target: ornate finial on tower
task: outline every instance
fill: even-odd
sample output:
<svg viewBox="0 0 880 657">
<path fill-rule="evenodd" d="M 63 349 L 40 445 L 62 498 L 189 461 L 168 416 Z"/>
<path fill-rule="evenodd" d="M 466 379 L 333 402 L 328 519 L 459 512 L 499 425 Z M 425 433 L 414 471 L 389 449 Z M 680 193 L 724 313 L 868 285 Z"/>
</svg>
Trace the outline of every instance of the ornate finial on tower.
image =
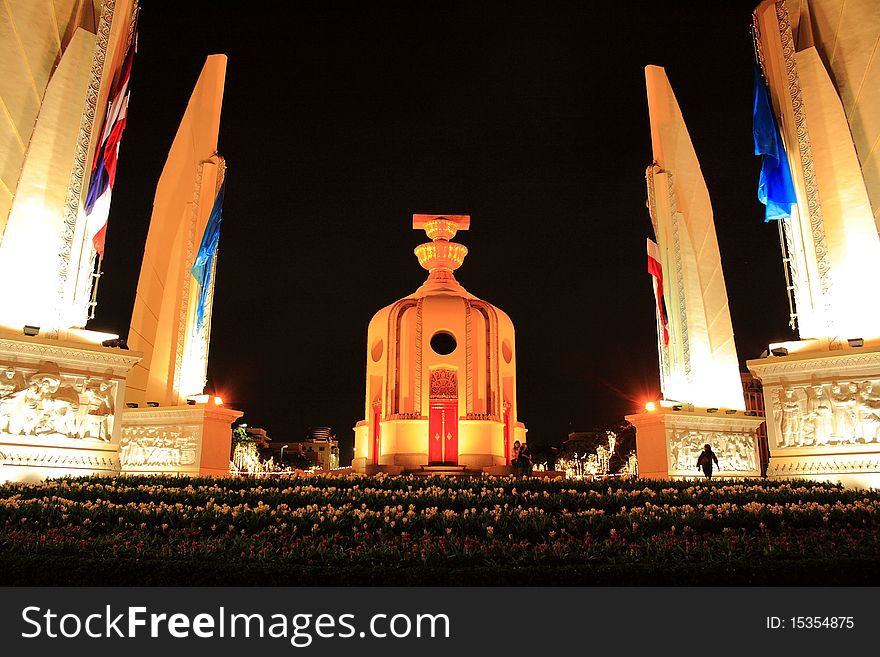
<svg viewBox="0 0 880 657">
<path fill-rule="evenodd" d="M 430 272 L 427 282 L 443 284 L 459 287 L 452 272 L 461 266 L 468 251 L 465 246 L 449 242 L 459 230 L 469 230 L 470 215 L 453 215 L 413 214 L 413 229 L 424 229 L 432 242 L 419 245 L 414 251 L 422 267 Z"/>
</svg>

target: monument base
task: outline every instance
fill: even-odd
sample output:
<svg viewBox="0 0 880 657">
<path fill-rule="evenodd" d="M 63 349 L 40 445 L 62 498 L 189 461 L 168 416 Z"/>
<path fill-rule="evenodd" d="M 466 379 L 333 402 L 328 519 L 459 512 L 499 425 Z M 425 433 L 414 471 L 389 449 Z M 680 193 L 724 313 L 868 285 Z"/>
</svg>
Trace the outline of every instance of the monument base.
<svg viewBox="0 0 880 657">
<path fill-rule="evenodd" d="M 405 418 L 394 417 L 381 420 L 378 447 L 379 454 L 377 466 L 388 466 L 392 470 L 366 470 L 371 463 L 371 451 L 376 447 L 371 443 L 370 428 L 366 422 L 360 422 L 354 427 L 356 452 L 352 464 L 353 470 L 360 474 L 382 471 L 390 472 L 398 468 L 402 471 L 421 471 L 422 466 L 432 465 L 429 450 L 429 420 L 425 417 Z M 504 424 L 499 420 L 462 417 L 457 422 L 457 454 L 449 460 L 457 466 L 463 466 L 468 470 L 480 472 L 507 463 L 504 454 Z M 518 422 L 513 428 L 513 440 L 525 442 L 526 428 Z"/>
<path fill-rule="evenodd" d="M 229 472 L 232 438 L 231 424 L 244 414 L 239 411 L 210 404 L 125 409 L 122 419 L 122 434 L 119 447 L 119 455 L 123 474 L 205 475 L 226 476 Z"/>
<path fill-rule="evenodd" d="M 78 330 L 68 332 L 67 339 L 54 339 L 0 331 L 0 481 L 39 481 L 51 477 L 119 474 L 120 469 L 118 454 L 118 409 L 122 406 L 127 373 L 142 356 L 138 353 L 100 346 L 100 341 L 107 335 Z"/>
<path fill-rule="evenodd" d="M 880 487 L 880 346 L 852 347 L 836 343 L 837 349 L 830 349 L 827 341 L 808 340 L 770 346 L 781 355 L 748 361 L 748 367 L 762 383 L 766 408 L 770 454 L 767 477 L 783 479 L 793 478 L 836 482 L 852 488 Z"/>
<path fill-rule="evenodd" d="M 639 477 L 653 479 L 686 479 L 704 476 L 695 464 L 704 445 L 709 443 L 719 462 L 713 473 L 713 477 L 726 478 L 760 477 L 757 430 L 764 418 L 747 415 L 741 411 L 697 409 L 689 410 L 676 410 L 661 407 L 655 411 L 626 416 L 627 420 L 635 426 Z"/>
</svg>

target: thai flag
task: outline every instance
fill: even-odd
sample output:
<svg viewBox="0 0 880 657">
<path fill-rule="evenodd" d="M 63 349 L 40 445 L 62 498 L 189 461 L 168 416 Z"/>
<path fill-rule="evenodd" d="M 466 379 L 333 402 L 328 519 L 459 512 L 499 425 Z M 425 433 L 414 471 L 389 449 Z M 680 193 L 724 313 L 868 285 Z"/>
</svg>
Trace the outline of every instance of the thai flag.
<svg viewBox="0 0 880 657">
<path fill-rule="evenodd" d="M 200 245 L 191 273 L 200 286 L 198 301 L 196 311 L 196 333 L 200 332 L 204 323 L 214 259 L 219 245 L 220 231 L 222 216 L 222 206 L 225 189 L 225 178 L 216 196 Z"/>
<path fill-rule="evenodd" d="M 99 146 L 96 151 L 85 204 L 87 237 L 91 239 L 96 252 L 103 258 L 107 224 L 112 190 L 115 179 L 121 137 L 125 128 L 129 99 L 129 82 L 133 57 L 136 47 L 136 36 L 127 50 L 124 62 L 111 88 L 109 105 Z"/>
<path fill-rule="evenodd" d="M 656 243 L 647 237 L 647 248 L 648 270 L 652 277 L 654 291 L 657 309 L 658 324 L 662 333 L 663 345 L 668 347 L 669 341 L 668 321 L 664 299 L 663 276 L 659 247 Z"/>
</svg>

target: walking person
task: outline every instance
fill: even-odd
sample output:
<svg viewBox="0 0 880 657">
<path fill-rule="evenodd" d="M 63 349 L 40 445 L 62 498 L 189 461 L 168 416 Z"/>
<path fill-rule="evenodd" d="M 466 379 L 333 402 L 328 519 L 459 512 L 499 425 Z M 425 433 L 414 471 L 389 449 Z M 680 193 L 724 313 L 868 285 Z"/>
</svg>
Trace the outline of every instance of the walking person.
<svg viewBox="0 0 880 657">
<path fill-rule="evenodd" d="M 521 475 L 521 445 L 520 441 L 516 440 L 513 445 L 512 452 L 511 464 L 513 467 L 513 473 L 516 477 Z"/>
<path fill-rule="evenodd" d="M 713 460 L 716 467 L 718 465 L 718 461 L 717 457 L 711 448 L 711 444 L 705 444 L 703 450 L 700 454 L 697 461 L 697 470 L 703 469 L 702 470 L 707 479 L 711 479 L 713 471 Z"/>
</svg>

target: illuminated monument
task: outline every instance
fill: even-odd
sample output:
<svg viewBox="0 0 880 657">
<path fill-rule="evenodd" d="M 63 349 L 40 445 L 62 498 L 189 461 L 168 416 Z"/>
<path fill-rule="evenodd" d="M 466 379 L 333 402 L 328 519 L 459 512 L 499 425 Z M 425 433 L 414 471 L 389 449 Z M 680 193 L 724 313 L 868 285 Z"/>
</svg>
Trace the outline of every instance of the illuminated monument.
<svg viewBox="0 0 880 657">
<path fill-rule="evenodd" d="M 461 266 L 468 249 L 450 241 L 459 230 L 469 229 L 469 216 L 413 215 L 413 229 L 424 229 L 431 241 L 415 248 L 421 266 L 430 272 L 424 284 L 412 294 L 380 310 L 368 324 L 365 420 L 356 424 L 354 468 L 357 472 L 446 471 L 467 470 L 501 474 L 508 471 L 514 441 L 525 442 L 526 427 L 517 420 L 515 343 L 513 323 L 504 312 L 467 292 L 455 279 L 453 271 Z"/>
<path fill-rule="evenodd" d="M 626 417 L 637 428 L 637 450 L 640 476 L 655 478 L 695 477 L 697 459 L 704 444 L 710 443 L 719 457 L 719 476 L 757 476 L 760 472 L 756 431 L 763 419 L 746 415 L 735 345 L 710 199 L 691 140 L 663 68 L 648 66 L 646 73 L 654 162 L 647 170 L 648 205 L 657 240 L 656 245 L 649 242 L 649 267 L 655 277 L 658 347 L 663 398 L 659 409 Z"/>
<path fill-rule="evenodd" d="M 230 459 L 231 423 L 243 414 L 222 406 L 222 400 L 203 394 L 206 380 L 222 198 L 226 171 L 225 161 L 217 151 L 226 66 L 225 55 L 212 55 L 207 59 L 183 117 L 158 184 L 140 274 L 128 340 L 129 346 L 143 353 L 143 358 L 131 371 L 124 400 L 138 407 L 125 409 L 119 450 L 124 473 L 227 474 Z"/>
<path fill-rule="evenodd" d="M 880 486 L 880 305 L 877 293 L 877 273 L 880 260 L 880 51 L 880 12 L 875 1 L 818 0 L 785 2 L 768 0 L 758 5 L 753 17 L 758 57 L 774 117 L 786 154 L 782 160 L 790 170 L 795 196 L 779 215 L 792 303 L 792 327 L 798 330 L 800 340 L 771 344 L 768 357 L 749 361 L 749 368 L 763 382 L 771 455 L 768 476 L 833 480 L 854 486 Z"/>
<path fill-rule="evenodd" d="M 127 375 L 140 354 L 102 346 L 102 342 L 119 337 L 83 329 L 90 315 L 96 260 L 96 215 L 85 212 L 90 176 L 97 149 L 107 142 L 102 132 L 112 89 L 117 88 L 132 41 L 137 4 L 131 0 L 33 2 L 29 0 L 8 0 L 0 6 L 0 97 L 4 111 L 0 113 L 0 480 L 32 480 L 50 476 L 118 472 L 119 416 Z"/>
</svg>

